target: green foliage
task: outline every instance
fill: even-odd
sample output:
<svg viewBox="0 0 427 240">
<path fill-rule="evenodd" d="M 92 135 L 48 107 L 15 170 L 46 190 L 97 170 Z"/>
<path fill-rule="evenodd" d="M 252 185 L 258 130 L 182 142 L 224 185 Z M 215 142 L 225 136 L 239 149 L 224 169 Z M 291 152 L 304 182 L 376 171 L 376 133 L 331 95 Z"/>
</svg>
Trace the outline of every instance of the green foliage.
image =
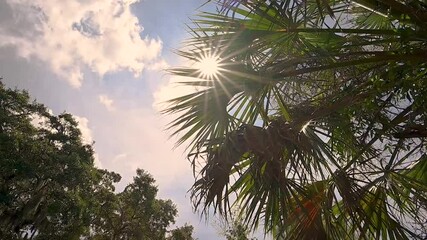
<svg viewBox="0 0 427 240">
<path fill-rule="evenodd" d="M 51 115 L 45 107 L 34 102 L 30 103 L 28 93 L 15 90 L 6 89 L 0 84 L 0 184 L 0 235 L 11 239 L 21 237 L 25 238 L 36 232 L 39 239 L 50 239 L 61 238 L 76 239 L 80 235 L 88 231 L 90 216 L 87 206 L 91 204 L 92 187 L 100 182 L 103 173 L 93 167 L 93 151 L 91 146 L 82 144 L 80 132 L 77 127 L 77 123 L 70 114 L 65 113 L 58 116 Z"/>
<path fill-rule="evenodd" d="M 228 229 L 225 235 L 227 240 L 250 240 L 248 237 L 248 233 L 247 228 L 243 223 L 239 222 L 233 222 L 232 224 L 232 228 Z"/>
<path fill-rule="evenodd" d="M 166 240 L 192 240 L 194 239 L 192 235 L 194 230 L 193 226 L 185 224 L 184 226 L 176 228 L 172 230 L 171 229 L 170 236 L 166 238 L 168 239 Z"/>
<path fill-rule="evenodd" d="M 106 239 L 151 239 L 156 240 L 165 239 L 166 229 L 169 225 L 175 222 L 175 218 L 177 211 L 175 206 L 171 200 L 166 200 L 156 199 L 156 195 L 158 190 L 154 184 L 154 180 L 148 173 L 138 168 L 136 177 L 134 177 L 134 182 L 129 184 L 121 193 L 111 196 L 111 198 L 102 198 L 103 202 L 100 203 L 100 208 L 97 213 L 90 237 L 97 240 Z"/>
<path fill-rule="evenodd" d="M 248 226 L 244 223 L 242 218 L 233 216 L 233 218 L 231 219 L 219 218 L 217 224 L 220 235 L 225 237 L 226 239 L 227 240 L 257 240 L 257 238 L 251 237 L 250 238 L 251 232 Z"/>
<path fill-rule="evenodd" d="M 0 81 L 0 239 L 83 239 L 165 239 L 167 227 L 175 221 L 177 210 L 171 200 L 156 199 L 158 189 L 152 176 L 143 170 L 138 169 L 133 181 L 121 193 L 115 193 L 114 184 L 120 181 L 120 175 L 106 170 L 98 169 L 93 165 L 94 159 L 92 146 L 83 144 L 78 124 L 70 114 L 64 113 L 57 116 L 53 115 L 42 105 L 31 101 L 28 92 L 6 89 Z"/>
<path fill-rule="evenodd" d="M 427 181 L 421 172 L 425 169 L 427 128 L 427 5 L 421 1 L 286 1 L 251 1 L 219 0 L 219 13 L 199 13 L 191 30 L 193 36 L 179 55 L 196 62 L 208 53 L 219 58 L 219 73 L 212 77 L 203 76 L 198 68 L 190 67 L 172 68 L 170 73 L 191 78 L 182 84 L 198 87 L 198 91 L 172 100 L 165 112 L 177 116 L 170 126 L 180 137 L 178 144 L 189 143 L 189 156 L 198 172 L 192 191 L 193 205 L 207 214 L 211 206 L 217 214 L 230 214 L 231 205 L 236 205 L 245 223 L 254 229 L 261 224 L 278 239 L 425 239 L 427 215 Z M 238 198 L 229 198 L 235 192 Z"/>
</svg>

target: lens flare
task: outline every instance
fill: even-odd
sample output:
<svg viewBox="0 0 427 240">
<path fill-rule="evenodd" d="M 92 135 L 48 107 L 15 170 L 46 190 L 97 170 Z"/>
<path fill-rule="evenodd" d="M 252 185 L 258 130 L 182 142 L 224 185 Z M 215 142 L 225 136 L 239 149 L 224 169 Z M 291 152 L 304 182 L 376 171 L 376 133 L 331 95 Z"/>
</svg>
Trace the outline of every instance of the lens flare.
<svg viewBox="0 0 427 240">
<path fill-rule="evenodd" d="M 195 66 L 198 70 L 200 73 L 202 77 L 212 78 L 219 74 L 219 58 L 214 56 L 203 56 L 203 57 L 199 59 L 199 60 L 195 65 Z"/>
</svg>

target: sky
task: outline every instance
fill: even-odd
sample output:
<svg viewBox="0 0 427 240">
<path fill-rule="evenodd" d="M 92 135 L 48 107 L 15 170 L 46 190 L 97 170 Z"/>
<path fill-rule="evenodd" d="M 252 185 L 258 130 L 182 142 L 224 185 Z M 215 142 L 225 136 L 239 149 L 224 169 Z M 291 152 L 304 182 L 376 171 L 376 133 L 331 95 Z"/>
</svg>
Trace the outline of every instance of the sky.
<svg viewBox="0 0 427 240">
<path fill-rule="evenodd" d="M 44 104 L 56 114 L 66 111 L 74 115 L 78 121 L 85 142 L 90 143 L 94 141 L 96 165 L 118 173 L 123 177 L 118 189 L 122 188 L 131 181 L 137 168 L 142 168 L 152 174 L 158 186 L 160 198 L 169 198 L 177 205 L 179 213 L 176 226 L 188 223 L 195 227 L 195 236 L 199 239 L 218 239 L 217 228 L 211 223 L 207 223 L 192 211 L 188 190 L 194 181 L 191 167 L 185 156 L 184 147 L 174 148 L 174 139 L 169 138 L 170 132 L 164 130 L 170 118 L 159 113 L 163 102 L 188 91 L 172 83 L 178 79 L 167 74 L 163 69 L 181 64 L 183 60 L 174 54 L 173 50 L 178 49 L 184 39 L 188 37 L 185 24 L 190 22 L 189 18 L 196 14 L 203 0 L 62 0 L 0 0 L 0 75 L 8 87 L 28 90 L 31 96 L 39 102 Z"/>
</svg>

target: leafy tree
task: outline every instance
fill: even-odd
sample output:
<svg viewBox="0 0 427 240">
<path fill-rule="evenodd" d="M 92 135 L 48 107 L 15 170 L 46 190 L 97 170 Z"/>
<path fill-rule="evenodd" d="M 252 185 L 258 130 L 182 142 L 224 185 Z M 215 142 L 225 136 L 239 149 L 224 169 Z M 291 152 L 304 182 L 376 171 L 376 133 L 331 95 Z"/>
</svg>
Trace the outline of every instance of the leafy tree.
<svg viewBox="0 0 427 240">
<path fill-rule="evenodd" d="M 107 198 L 101 205 L 98 214 L 95 218 L 91 235 L 92 239 L 165 239 L 166 229 L 170 224 L 175 222 L 175 217 L 177 213 L 176 207 L 171 200 L 163 200 L 155 198 L 158 190 L 154 183 L 153 177 L 143 170 L 138 169 L 136 178 L 134 176 L 134 182 L 128 185 L 121 193 L 112 196 L 115 197 Z"/>
<path fill-rule="evenodd" d="M 425 239 L 427 235 L 425 226 L 427 210 L 426 142 L 427 130 L 426 108 L 427 104 L 427 4 L 423 1 L 388 0 L 324 1 L 311 0 L 301 1 L 221 0 L 218 13 L 201 13 L 194 22 L 193 37 L 187 41 L 187 47 L 177 53 L 190 60 L 203 63 L 207 58 L 216 62 L 218 72 L 208 74 L 196 65 L 171 69 L 172 74 L 193 78 L 183 83 L 199 90 L 172 100 L 165 112 L 177 116 L 170 126 L 181 137 L 177 144 L 189 143 L 189 156 L 195 166 L 203 165 L 191 190 L 195 207 L 208 212 L 210 207 L 221 214 L 229 214 L 231 204 L 237 205 L 245 223 L 253 229 L 262 223 L 266 232 L 272 232 L 276 238 L 297 239 Z M 237 198 L 230 198 L 231 193 L 237 193 Z"/>
<path fill-rule="evenodd" d="M 114 184 L 120 181 L 120 175 L 106 170 L 98 169 L 94 166 L 93 150 L 91 146 L 83 144 L 78 124 L 70 114 L 64 113 L 57 116 L 53 115 L 42 105 L 35 102 L 30 102 L 28 92 L 6 89 L 0 81 L 0 239 L 121 239 L 165 239 L 167 227 L 176 220 L 177 209 L 171 200 L 156 199 L 158 189 L 152 176 L 139 168 L 133 181 L 121 193 L 115 193 Z"/>
<path fill-rule="evenodd" d="M 189 225 L 185 224 L 184 226 L 175 228 L 176 229 L 171 230 L 170 235 L 171 236 L 167 237 L 167 240 L 192 240 L 194 239 L 192 235 L 193 233 L 194 227 L 191 225 Z"/>
<path fill-rule="evenodd" d="M 218 220 L 215 225 L 219 228 L 219 234 L 224 237 L 228 240 L 256 240 L 256 238 L 252 237 L 250 237 L 251 233 L 249 228 L 243 221 L 241 217 L 237 217 L 232 215 L 232 219 L 218 218 Z"/>
<path fill-rule="evenodd" d="M 231 227 L 226 231 L 225 236 L 227 240 L 251 240 L 248 237 L 249 232 L 248 234 L 247 226 L 244 225 L 244 223 L 235 221 L 231 223 Z M 255 238 L 250 238 L 253 239 Z"/>
<path fill-rule="evenodd" d="M 0 82 L 0 235 L 2 239 L 31 238 L 36 234 L 38 239 L 55 239 L 59 238 L 74 239 L 88 231 L 89 222 L 91 214 L 87 207 L 92 201 L 92 187 L 98 184 L 104 172 L 98 170 L 93 167 L 93 151 L 91 146 L 82 144 L 80 131 L 78 130 L 77 123 L 70 114 L 65 113 L 58 116 L 51 115 L 43 105 L 29 101 L 28 93 L 15 90 L 6 89 Z"/>
</svg>

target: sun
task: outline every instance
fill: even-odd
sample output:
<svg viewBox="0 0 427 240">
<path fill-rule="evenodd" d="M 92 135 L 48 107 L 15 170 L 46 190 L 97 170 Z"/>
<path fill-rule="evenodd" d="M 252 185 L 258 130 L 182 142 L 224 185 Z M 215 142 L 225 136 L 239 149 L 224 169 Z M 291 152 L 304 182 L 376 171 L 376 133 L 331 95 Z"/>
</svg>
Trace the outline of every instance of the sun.
<svg viewBox="0 0 427 240">
<path fill-rule="evenodd" d="M 207 55 L 209 56 L 204 56 L 199 59 L 196 63 L 195 66 L 198 70 L 199 71 L 201 76 L 203 77 L 210 78 L 216 77 L 219 73 L 220 67 L 220 62 L 218 57 L 211 55 Z"/>
</svg>

